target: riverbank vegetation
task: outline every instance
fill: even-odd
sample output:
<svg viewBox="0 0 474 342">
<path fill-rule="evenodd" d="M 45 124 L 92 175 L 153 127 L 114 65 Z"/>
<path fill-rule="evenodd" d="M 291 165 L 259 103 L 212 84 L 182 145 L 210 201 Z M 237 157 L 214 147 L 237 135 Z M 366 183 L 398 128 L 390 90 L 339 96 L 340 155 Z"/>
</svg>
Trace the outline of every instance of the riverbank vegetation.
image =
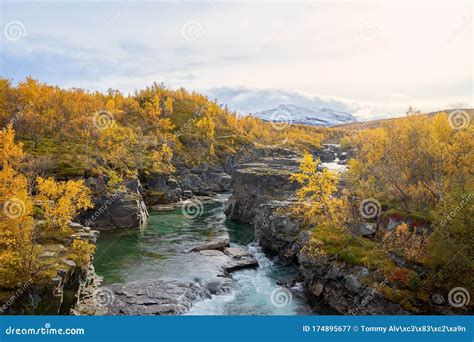
<svg viewBox="0 0 474 342">
<path fill-rule="evenodd" d="M 104 92 L 88 92 L 81 89 L 63 89 L 28 78 L 14 87 L 9 80 L 0 79 L 0 202 L 3 208 L 0 213 L 0 284 L 7 289 L 48 273 L 43 256 L 48 243 L 66 244 L 69 258 L 79 265 L 87 264 L 94 249 L 88 242 L 70 239 L 70 224 L 79 212 L 92 207 L 91 192 L 83 180 L 90 177 L 103 179 L 107 191 L 120 189 L 129 178 L 153 174 L 173 174 L 179 166 L 191 167 L 203 164 L 219 164 L 247 147 L 283 147 L 300 151 L 316 151 L 324 140 L 341 139 L 341 146 L 349 152 L 348 171 L 340 176 L 319 168 L 319 160 L 308 154 L 303 158 L 300 171 L 290 177 L 301 185 L 297 195 L 300 205 L 294 213 L 314 234 L 305 248 L 313 254 L 335 256 L 346 263 L 380 271 L 387 280 L 395 284 L 396 292 L 388 295 L 397 298 L 407 293 L 423 301 L 431 293 L 443 292 L 457 286 L 473 289 L 474 251 L 473 210 L 474 126 L 454 129 L 445 113 L 432 116 L 416 114 L 363 128 L 321 128 L 265 122 L 250 116 L 242 117 L 202 95 L 182 89 L 171 90 L 158 83 L 128 95 L 115 90 Z M 404 265 L 396 264 L 391 254 L 404 259 Z M 365 214 L 363 203 L 370 203 L 369 215 Z"/>
<path fill-rule="evenodd" d="M 0 213 L 0 259 L 1 263 L 0 280 L 3 289 L 15 288 L 20 283 L 45 277 L 51 267 L 46 267 L 43 255 L 50 244 L 64 244 L 68 250 L 64 258 L 74 260 L 78 265 L 86 263 L 93 251 L 93 246 L 83 240 L 70 241 L 71 230 L 69 226 L 79 212 L 93 207 L 91 200 L 92 192 L 85 184 L 85 179 L 89 177 L 101 178 L 110 192 L 124 186 L 124 182 L 134 177 L 152 174 L 171 174 L 176 171 L 176 165 L 216 164 L 247 146 L 288 146 L 299 150 L 318 147 L 323 137 L 324 130 L 301 126 L 281 127 L 250 117 L 241 117 L 202 95 L 188 92 L 184 89 L 171 90 L 158 83 L 130 95 L 125 95 L 113 89 L 105 93 L 87 91 L 80 89 L 63 89 L 28 78 L 14 86 L 9 80 L 0 79 L 0 140 L 2 155 L 0 175 L 0 199 L 3 209 Z"/>
<path fill-rule="evenodd" d="M 70 223 L 80 210 L 92 207 L 89 190 L 84 184 L 83 180 L 56 181 L 52 178 L 45 179 L 39 176 L 35 180 L 34 188 L 23 170 L 25 156 L 22 144 L 15 141 L 15 134 L 11 124 L 0 131 L 0 202 L 2 206 L 0 217 L 0 280 L 1 290 L 9 290 L 27 282 L 33 283 L 45 277 L 50 276 L 51 264 L 45 260 L 41 258 L 47 250 L 48 243 L 53 242 L 63 243 L 70 246 L 71 252 L 78 261 L 89 258 L 94 248 L 88 242 L 75 240 L 68 242 L 71 234 Z"/>
<path fill-rule="evenodd" d="M 432 293 L 446 293 L 454 287 L 474 288 L 474 234 L 472 217 L 474 213 L 474 182 L 473 171 L 474 129 L 472 125 L 459 129 L 454 129 L 447 114 L 441 113 L 434 116 L 415 114 L 402 119 L 392 120 L 390 124 L 349 132 L 343 138 L 341 144 L 352 156 L 348 163 L 350 169 L 342 176 L 344 186 L 337 190 L 333 184 L 333 176 L 314 172 L 316 165 L 311 156 L 305 157 L 297 174 L 292 177 L 303 184 L 299 191 L 301 207 L 311 206 L 312 210 L 305 210 L 304 222 L 313 232 L 313 237 L 305 248 L 312 253 L 336 256 L 347 263 L 382 270 L 386 279 L 394 284 L 394 293 L 386 294 L 393 298 L 403 298 L 405 307 L 410 309 L 411 305 L 407 298 L 426 301 Z M 328 192 L 316 200 L 311 197 L 322 192 Z M 334 213 L 339 213 L 340 220 L 334 221 Z M 393 255 L 398 257 L 398 266 L 394 259 Z M 403 297 L 395 294 L 404 292 Z"/>
<path fill-rule="evenodd" d="M 14 87 L 7 79 L 0 79 L 0 123 L 3 128 L 10 122 L 13 126 L 18 140 L 22 142 L 28 155 L 30 173 L 53 175 L 64 178 L 106 175 L 111 186 L 119 184 L 122 180 L 134 175 L 153 173 L 173 173 L 176 164 L 183 163 L 190 165 L 215 162 L 248 146 L 283 146 L 305 149 L 318 147 L 322 139 L 324 130 L 305 126 L 274 125 L 252 117 L 240 117 L 226 108 L 198 93 L 190 93 L 184 89 L 172 90 L 156 83 L 131 95 L 125 95 L 113 89 L 105 93 L 85 91 L 81 89 L 63 89 L 28 78 Z"/>
</svg>

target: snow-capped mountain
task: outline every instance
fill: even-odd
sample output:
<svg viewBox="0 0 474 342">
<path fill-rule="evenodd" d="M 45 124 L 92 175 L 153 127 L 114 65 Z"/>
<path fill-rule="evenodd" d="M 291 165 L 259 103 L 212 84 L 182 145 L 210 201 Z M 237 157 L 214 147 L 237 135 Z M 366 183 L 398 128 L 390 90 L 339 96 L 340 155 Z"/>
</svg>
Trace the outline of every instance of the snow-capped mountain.
<svg viewBox="0 0 474 342">
<path fill-rule="evenodd" d="M 287 122 L 296 124 L 300 124 L 320 126 L 331 126 L 344 123 L 354 122 L 358 121 L 354 116 L 348 113 L 328 108 L 308 108 L 290 104 L 281 104 L 279 107 L 258 112 L 251 115 L 267 121 L 282 122 Z"/>
</svg>

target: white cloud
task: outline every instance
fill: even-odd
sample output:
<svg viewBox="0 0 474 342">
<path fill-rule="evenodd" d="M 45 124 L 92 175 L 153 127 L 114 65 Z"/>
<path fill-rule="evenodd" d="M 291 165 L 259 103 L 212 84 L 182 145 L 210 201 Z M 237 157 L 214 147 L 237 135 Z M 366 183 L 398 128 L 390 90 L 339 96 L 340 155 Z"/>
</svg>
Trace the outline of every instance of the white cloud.
<svg viewBox="0 0 474 342">
<path fill-rule="evenodd" d="M 193 90 L 235 89 L 241 93 L 235 98 L 220 94 L 220 101 L 232 101 L 252 112 L 267 105 L 267 99 L 299 101 L 317 99 L 326 105 L 342 106 L 363 118 L 403 113 L 410 104 L 428 111 L 447 107 L 451 102 L 468 102 L 472 107 L 472 2 L 346 2 L 294 2 L 262 2 L 264 3 L 176 2 L 139 2 L 75 3 L 45 2 L 3 3 L 2 28 L 8 21 L 19 20 L 25 25 L 26 35 L 23 41 L 12 43 L 2 38 L 4 53 L 1 75 L 18 80 L 28 75 L 65 86 L 82 86 L 91 90 L 115 88 L 128 92 L 156 81 L 163 81 L 173 87 L 183 86 Z M 187 22 L 198 22 L 203 28 L 197 40 L 186 40 L 181 30 Z M 253 96 L 249 89 L 260 95 L 264 92 L 266 97 Z"/>
</svg>

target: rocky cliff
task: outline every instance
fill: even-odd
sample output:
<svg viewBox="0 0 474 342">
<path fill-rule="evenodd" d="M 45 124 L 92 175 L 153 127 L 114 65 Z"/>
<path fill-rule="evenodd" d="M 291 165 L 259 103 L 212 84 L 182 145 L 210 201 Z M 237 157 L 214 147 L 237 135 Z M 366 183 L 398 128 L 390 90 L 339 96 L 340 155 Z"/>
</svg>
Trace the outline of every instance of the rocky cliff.
<svg viewBox="0 0 474 342">
<path fill-rule="evenodd" d="M 59 243 L 45 243 L 40 245 L 44 252 L 40 257 L 43 264 L 47 266 L 47 276 L 38 281 L 31 279 L 25 283 L 19 284 L 17 289 L 3 293 L 0 297 L 0 313 L 11 315 L 29 315 L 34 314 L 38 315 L 65 314 L 69 314 L 71 308 L 75 305 L 78 300 L 81 288 L 89 279 L 95 275 L 94 269 L 91 261 L 81 265 L 72 260 L 71 245 L 72 241 L 76 239 L 84 240 L 94 244 L 100 232 L 76 223 L 70 223 L 71 235 Z"/>
<path fill-rule="evenodd" d="M 299 220 L 291 216 L 289 208 L 295 203 L 295 191 L 297 185 L 289 181 L 289 175 L 298 169 L 299 157 L 290 151 L 279 151 L 274 156 L 265 156 L 256 161 L 239 165 L 232 174 L 233 193 L 226 207 L 226 214 L 230 219 L 253 224 L 257 240 L 265 252 L 279 256 L 283 260 L 294 264 L 300 271 L 309 301 L 316 305 L 322 302 L 341 314 L 402 314 L 407 313 L 400 305 L 389 301 L 382 294 L 382 288 L 390 285 L 383 282 L 383 278 L 377 283 L 367 284 L 366 279 L 379 279 L 373 270 L 358 266 L 353 267 L 330 257 L 315 257 L 306 247 L 312 233 L 303 228 Z M 331 147 L 319 151 L 325 161 L 332 162 L 340 160 L 337 149 Z"/>
</svg>

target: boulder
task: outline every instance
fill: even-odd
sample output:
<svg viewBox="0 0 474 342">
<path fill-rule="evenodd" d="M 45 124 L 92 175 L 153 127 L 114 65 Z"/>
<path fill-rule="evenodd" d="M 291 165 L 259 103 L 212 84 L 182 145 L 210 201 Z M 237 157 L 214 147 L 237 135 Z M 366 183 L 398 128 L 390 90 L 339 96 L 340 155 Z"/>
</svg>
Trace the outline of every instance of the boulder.
<svg viewBox="0 0 474 342">
<path fill-rule="evenodd" d="M 289 216 L 288 211 L 293 202 L 289 201 L 275 201 L 275 200 L 261 205 L 257 208 L 254 220 L 255 231 L 257 239 L 265 252 L 272 254 L 277 254 L 284 259 L 292 262 L 296 257 L 298 249 L 296 245 L 300 240 L 301 229 L 299 221 Z"/>
<path fill-rule="evenodd" d="M 213 277 L 205 282 L 205 284 L 208 290 L 211 294 L 217 295 L 226 293 L 230 292 L 235 285 L 234 280 L 233 282 L 230 278 L 220 277 Z"/>
<path fill-rule="evenodd" d="M 224 248 L 224 254 L 236 259 L 240 259 L 246 257 L 247 257 L 250 255 L 248 251 L 244 248 L 240 247 L 226 247 L 228 248 Z"/>
<path fill-rule="evenodd" d="M 148 211 L 141 193 L 142 188 L 138 179 L 135 179 L 128 182 L 126 186 L 126 190 L 118 190 L 110 195 L 104 195 L 93 198 L 94 208 L 88 210 L 80 216 L 80 220 L 84 225 L 92 227 L 98 230 L 118 229 L 129 228 L 140 228 L 147 224 L 148 216 Z"/>
<path fill-rule="evenodd" d="M 202 250 L 198 252 L 200 253 L 199 254 L 203 256 L 216 257 L 221 257 L 226 255 L 222 252 L 218 250 Z"/>
<path fill-rule="evenodd" d="M 186 197 L 183 190 L 181 186 L 175 177 L 171 175 L 165 174 L 152 174 L 144 177 L 145 198 L 149 206 L 156 205 L 167 204 L 180 201 Z"/>
<path fill-rule="evenodd" d="M 362 223 L 355 225 L 352 231 L 352 232 L 354 236 L 372 236 L 376 233 L 377 229 L 377 224 L 375 223 Z"/>
<path fill-rule="evenodd" d="M 234 259 L 232 260 L 227 264 L 223 267 L 226 272 L 229 273 L 239 270 L 258 267 L 258 261 L 254 258 L 250 256 L 251 257 L 247 257 L 239 259 Z"/>
<path fill-rule="evenodd" d="M 331 162 L 335 160 L 336 158 L 336 153 L 328 149 L 323 149 L 318 155 L 319 158 L 321 162 Z"/>
<path fill-rule="evenodd" d="M 290 175 L 298 170 L 300 159 L 299 155 L 293 154 L 291 155 L 264 157 L 255 162 L 242 164 L 237 165 L 232 175 L 232 183 L 233 193 L 227 202 L 224 210 L 226 215 L 232 220 L 245 223 L 252 223 L 256 215 L 256 210 L 258 206 L 272 200 L 285 200 L 294 197 L 294 193 L 299 185 L 289 180 Z"/>
<path fill-rule="evenodd" d="M 229 239 L 225 238 L 219 238 L 208 242 L 194 247 L 189 251 L 192 252 L 197 252 L 205 250 L 216 250 L 223 251 L 225 247 L 229 247 Z"/>
<path fill-rule="evenodd" d="M 99 299 L 99 305 L 106 308 L 108 314 L 117 315 L 174 315 L 186 313 L 194 302 L 210 297 L 211 293 L 206 286 L 196 282 L 181 281 L 149 280 L 122 284 L 114 284 L 107 288 L 102 287 L 98 289 L 96 295 Z"/>
</svg>

